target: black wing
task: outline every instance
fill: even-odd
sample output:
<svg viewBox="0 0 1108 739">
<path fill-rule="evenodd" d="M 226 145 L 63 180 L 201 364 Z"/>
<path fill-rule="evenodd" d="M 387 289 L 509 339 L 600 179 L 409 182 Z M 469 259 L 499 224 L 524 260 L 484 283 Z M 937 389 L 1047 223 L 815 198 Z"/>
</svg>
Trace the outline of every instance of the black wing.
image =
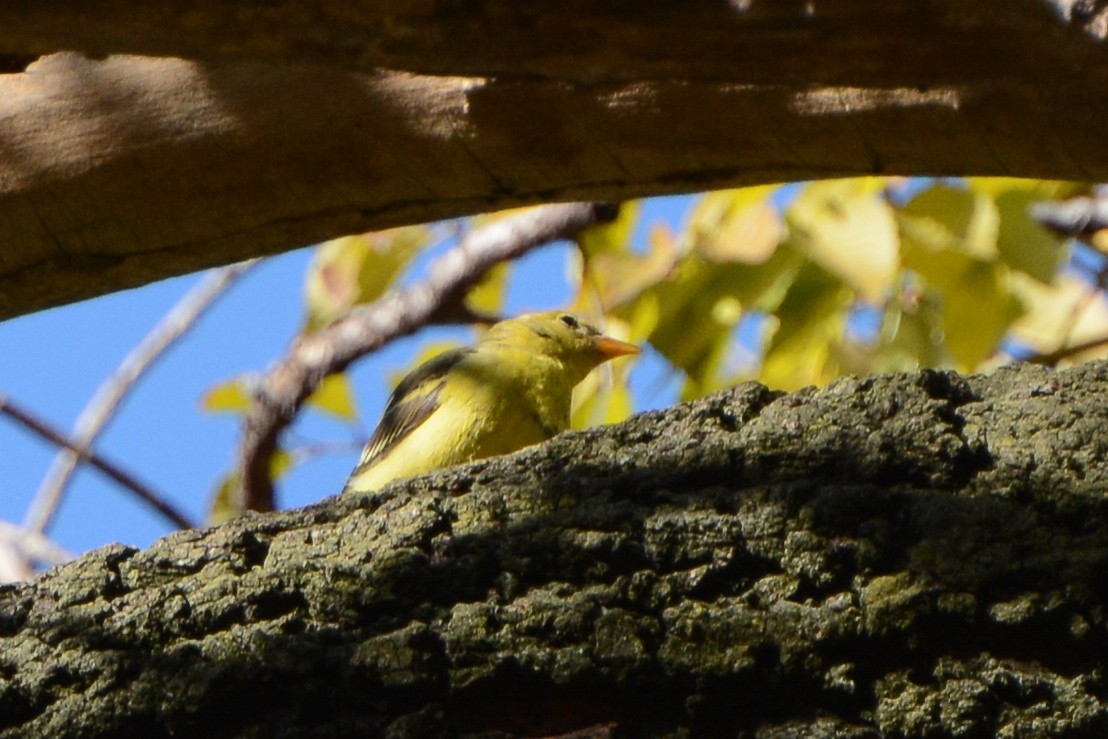
<svg viewBox="0 0 1108 739">
<path fill-rule="evenodd" d="M 475 351 L 472 347 L 463 347 L 445 352 L 424 363 L 407 375 L 395 389 L 390 397 L 380 421 L 365 449 L 357 466 L 352 475 L 356 475 L 367 470 L 417 428 L 439 407 L 438 397 L 445 383 L 445 375 L 467 356 Z"/>
</svg>

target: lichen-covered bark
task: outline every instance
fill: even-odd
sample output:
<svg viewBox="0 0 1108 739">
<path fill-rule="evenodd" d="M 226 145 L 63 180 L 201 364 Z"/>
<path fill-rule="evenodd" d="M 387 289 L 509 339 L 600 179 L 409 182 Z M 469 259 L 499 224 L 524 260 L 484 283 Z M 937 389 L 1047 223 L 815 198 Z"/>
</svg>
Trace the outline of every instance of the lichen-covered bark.
<svg viewBox="0 0 1108 739">
<path fill-rule="evenodd" d="M 519 454 L 399 484 L 375 495 L 330 499 L 308 509 L 245 518 L 218 529 L 178 533 L 141 552 L 120 546 L 102 548 L 27 585 L 0 589 L 0 724 L 8 736 L 366 736 L 549 735 L 590 729 L 593 735 L 902 736 L 1098 736 L 1108 732 L 1106 614 L 1108 595 L 1108 363 L 1057 373 L 1027 366 L 969 379 L 937 372 L 837 382 L 825 389 L 780 396 L 753 384 L 608 428 L 570 434 Z"/>
</svg>

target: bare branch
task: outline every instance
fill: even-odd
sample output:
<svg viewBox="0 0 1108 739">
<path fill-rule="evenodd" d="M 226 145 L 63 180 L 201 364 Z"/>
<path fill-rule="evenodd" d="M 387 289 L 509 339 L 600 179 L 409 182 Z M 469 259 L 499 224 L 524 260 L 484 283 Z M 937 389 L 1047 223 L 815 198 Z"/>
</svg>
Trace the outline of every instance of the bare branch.
<svg viewBox="0 0 1108 739">
<path fill-rule="evenodd" d="M 90 450 L 84 449 L 46 422 L 12 403 L 6 395 L 0 393 L 0 413 L 5 414 L 39 436 L 51 443 L 72 450 L 82 460 L 99 470 L 124 488 L 129 490 L 160 513 L 179 528 L 194 528 L 195 524 L 162 496 L 152 491 L 149 487 L 115 464 L 108 461 Z"/>
<path fill-rule="evenodd" d="M 124 359 L 117 369 L 98 389 L 77 419 L 70 439 L 78 451 L 63 446 L 53 461 L 25 517 L 24 527 L 33 532 L 44 532 L 51 524 L 63 494 L 83 452 L 90 450 L 99 434 L 111 420 L 118 405 L 138 380 L 170 346 L 191 329 L 202 315 L 231 284 L 258 261 L 252 260 L 211 271 L 204 280 L 192 288 Z"/>
<path fill-rule="evenodd" d="M 1028 362 L 1052 367 L 1064 359 L 1108 346 L 1108 336 L 1100 336 L 1072 345 L 1064 346 L 1051 352 L 1037 354 L 1030 357 L 1026 360 Z"/>
<path fill-rule="evenodd" d="M 34 575 L 36 562 L 51 565 L 61 564 L 72 559 L 73 555 L 53 542 L 44 535 L 4 521 L 0 521 L 0 584 L 28 579 Z"/>
<path fill-rule="evenodd" d="M 1079 197 L 1059 202 L 1055 201 L 1044 201 L 1032 204 L 1029 213 L 1041 224 L 1057 232 L 1071 236 L 1083 236 L 1091 234 L 1108 227 L 1108 195 L 1095 197 Z"/>
<path fill-rule="evenodd" d="M 35 574 L 34 568 L 22 552 L 15 547 L 6 545 L 0 541 L 0 584 L 17 582 L 31 579 Z"/>
<path fill-rule="evenodd" d="M 299 408 L 324 377 L 343 370 L 354 360 L 420 328 L 433 323 L 462 322 L 476 318 L 465 310 L 462 300 L 467 291 L 495 264 L 517 257 L 538 246 L 561 239 L 571 238 L 590 225 L 612 220 L 619 211 L 615 205 L 597 203 L 570 203 L 545 206 L 508 217 L 473 231 L 434 264 L 426 281 L 386 294 L 373 303 L 355 308 L 327 328 L 298 340 L 286 356 L 262 379 L 255 391 L 255 405 L 245 421 L 237 459 L 242 478 L 239 503 L 246 509 L 264 511 L 273 509 L 273 488 L 269 473 L 269 460 L 277 448 L 279 433 L 290 424 Z"/>
</svg>

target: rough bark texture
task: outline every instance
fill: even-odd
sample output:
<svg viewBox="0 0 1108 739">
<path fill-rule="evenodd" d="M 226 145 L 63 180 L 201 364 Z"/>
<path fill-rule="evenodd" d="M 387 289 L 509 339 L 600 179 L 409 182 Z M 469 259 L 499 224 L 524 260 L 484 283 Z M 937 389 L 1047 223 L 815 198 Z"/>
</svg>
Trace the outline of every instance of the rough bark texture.
<svg viewBox="0 0 1108 739">
<path fill-rule="evenodd" d="M 779 396 L 753 384 L 604 429 L 568 434 L 519 454 L 284 513 L 250 516 L 219 529 L 176 533 L 144 551 L 111 545 L 32 582 L 0 590 L 0 723 L 6 736 L 367 736 L 548 735 L 585 730 L 599 736 L 1103 736 L 1107 731 L 1108 598 L 1108 363 L 1059 373 L 1028 366 L 970 379 L 933 371 L 835 383 L 826 389 Z"/>
<path fill-rule="evenodd" d="M 216 264 L 283 250 L 352 232 L 549 200 L 608 200 L 734 185 L 860 174 L 993 174 L 1108 181 L 1108 154 L 1102 122 L 1108 119 L 1108 61 L 1103 4 L 1052 0 L 731 0 L 648 2 L 570 0 L 553 6 L 505 0 L 438 2 L 332 0 L 318 3 L 169 0 L 138 5 L 113 0 L 0 3 L 0 318 Z"/>
</svg>

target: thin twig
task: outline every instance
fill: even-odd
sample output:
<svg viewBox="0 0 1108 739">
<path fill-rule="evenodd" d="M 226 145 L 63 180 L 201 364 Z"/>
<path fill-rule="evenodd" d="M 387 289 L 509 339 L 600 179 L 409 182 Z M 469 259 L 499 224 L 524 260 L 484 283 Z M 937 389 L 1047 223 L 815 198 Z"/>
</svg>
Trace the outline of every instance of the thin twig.
<svg viewBox="0 0 1108 739">
<path fill-rule="evenodd" d="M 1065 346 L 1051 352 L 1037 354 L 1027 358 L 1026 362 L 1048 366 L 1053 366 L 1062 360 L 1092 350 L 1108 346 L 1108 336 L 1102 336 L 1069 346 Z"/>
<path fill-rule="evenodd" d="M 574 237 L 588 226 L 613 220 L 618 213 L 618 206 L 595 203 L 573 203 L 545 206 L 499 220 L 468 233 L 462 241 L 436 261 L 425 281 L 388 293 L 372 303 L 356 307 L 328 327 L 300 339 L 256 387 L 254 407 L 246 417 L 237 459 L 242 474 L 238 502 L 244 509 L 264 511 L 273 510 L 273 488 L 269 473 L 269 461 L 276 450 L 279 435 L 292 421 L 300 407 L 325 376 L 344 370 L 351 362 L 393 340 L 433 323 L 474 321 L 478 318 L 464 307 L 464 295 L 494 265 L 515 258 L 540 245 Z"/>
<path fill-rule="evenodd" d="M 48 423 L 12 403 L 6 395 L 0 393 L 0 413 L 8 416 L 52 444 L 69 449 L 78 455 L 79 459 L 94 467 L 147 503 L 180 528 L 194 528 L 195 524 L 160 495 L 115 464 L 106 460 L 92 451 L 82 448 Z"/>
<path fill-rule="evenodd" d="M 303 464 L 319 457 L 340 454 L 352 453 L 362 450 L 369 438 L 365 438 L 333 443 L 322 442 L 296 447 L 289 450 L 294 464 L 298 465 Z"/>
<path fill-rule="evenodd" d="M 1098 195 L 1093 197 L 1079 197 L 1059 202 L 1055 201 L 1044 201 L 1033 203 L 1029 210 L 1032 217 L 1042 225 L 1062 234 L 1073 236 L 1087 235 L 1108 227 L 1108 197 Z"/>
<path fill-rule="evenodd" d="M 136 382 L 174 342 L 181 338 L 228 287 L 258 261 L 252 260 L 210 271 L 205 279 L 188 291 L 147 335 L 125 358 L 112 375 L 103 382 L 77 419 L 70 438 L 76 449 L 63 448 L 56 455 L 27 512 L 23 525 L 29 531 L 44 532 L 51 524 L 66 488 L 83 452 L 91 449 L 98 435 L 111 420 L 118 405 Z"/>
<path fill-rule="evenodd" d="M 1098 270 L 1094 279 L 1095 288 L 1087 289 L 1071 309 L 1067 318 L 1067 323 L 1065 329 L 1062 333 L 1063 337 L 1060 346 L 1065 347 L 1071 340 L 1083 313 L 1092 305 L 1093 301 L 1102 296 L 1108 284 L 1108 265 Z"/>
</svg>

